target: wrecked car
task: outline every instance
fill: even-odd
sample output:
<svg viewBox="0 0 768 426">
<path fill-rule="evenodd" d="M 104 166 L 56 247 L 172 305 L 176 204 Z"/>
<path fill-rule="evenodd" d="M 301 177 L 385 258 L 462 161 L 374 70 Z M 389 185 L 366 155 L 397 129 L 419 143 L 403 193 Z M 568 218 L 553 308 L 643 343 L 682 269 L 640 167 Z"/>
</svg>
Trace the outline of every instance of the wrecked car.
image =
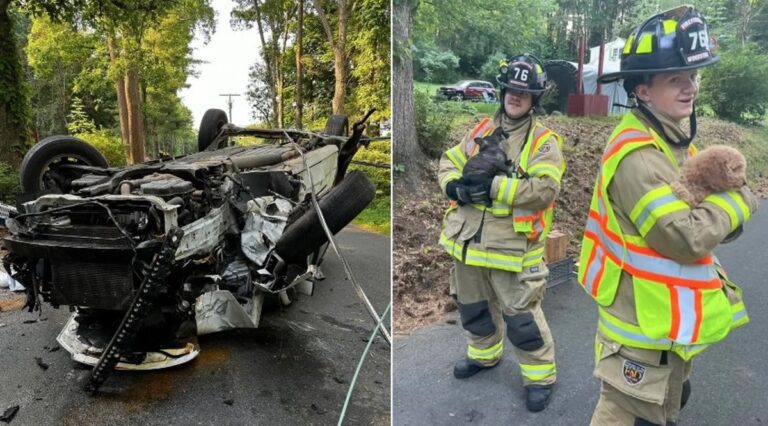
<svg viewBox="0 0 768 426">
<path fill-rule="evenodd" d="M 27 288 L 27 307 L 38 310 L 43 302 L 57 308 L 67 305 L 73 313 L 56 339 L 75 361 L 94 366 L 85 390 L 95 393 L 113 369 L 146 370 L 175 366 L 194 359 L 200 351 L 196 336 L 234 328 L 257 328 L 265 303 L 290 305 L 297 292 L 311 295 L 316 282 L 323 278 L 319 268 L 329 240 L 320 220 L 326 221 L 330 232 L 337 233 L 364 209 L 375 196 L 375 187 L 362 171 L 346 171 L 357 150 L 371 141 L 364 133 L 370 112 L 349 131 L 346 116 L 331 116 L 323 133 L 276 129 L 248 129 L 229 124 L 223 110 L 207 110 L 200 127 L 197 153 L 112 169 L 97 150 L 85 142 L 69 136 L 55 136 L 39 142 L 26 154 L 20 169 L 22 192 L 17 211 L 7 221 L 5 269 Z M 263 143 L 250 146 L 229 146 L 231 138 L 241 136 L 261 137 Z"/>
</svg>

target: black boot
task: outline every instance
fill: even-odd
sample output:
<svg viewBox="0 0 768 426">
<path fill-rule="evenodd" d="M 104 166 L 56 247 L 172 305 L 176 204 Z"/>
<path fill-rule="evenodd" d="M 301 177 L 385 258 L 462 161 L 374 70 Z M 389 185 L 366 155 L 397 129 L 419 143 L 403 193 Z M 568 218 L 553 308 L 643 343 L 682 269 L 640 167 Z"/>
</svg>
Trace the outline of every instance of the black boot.
<svg viewBox="0 0 768 426">
<path fill-rule="evenodd" d="M 526 386 L 526 408 L 532 412 L 538 412 L 544 410 L 548 405 L 550 401 L 554 384 L 550 384 L 546 385 L 532 385 Z"/>
<path fill-rule="evenodd" d="M 477 361 L 464 358 L 455 364 L 453 374 L 458 379 L 462 379 L 470 377 L 474 375 L 480 371 L 484 369 L 489 369 L 495 367 L 498 363 L 491 365 L 484 365 Z"/>
<path fill-rule="evenodd" d="M 681 402 L 680 409 L 682 409 L 686 404 L 690 396 L 691 392 L 691 385 L 689 380 L 686 380 L 683 384 L 681 398 Z"/>
</svg>

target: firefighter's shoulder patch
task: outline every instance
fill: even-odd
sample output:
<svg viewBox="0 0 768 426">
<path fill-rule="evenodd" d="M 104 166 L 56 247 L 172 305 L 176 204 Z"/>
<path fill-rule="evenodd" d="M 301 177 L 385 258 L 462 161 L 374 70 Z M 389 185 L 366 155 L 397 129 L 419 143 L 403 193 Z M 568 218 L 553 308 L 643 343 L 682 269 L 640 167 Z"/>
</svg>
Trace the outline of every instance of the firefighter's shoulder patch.
<svg viewBox="0 0 768 426">
<path fill-rule="evenodd" d="M 549 142 L 545 142 L 539 149 L 539 151 L 543 154 L 548 153 L 551 149 L 551 143 Z"/>
</svg>

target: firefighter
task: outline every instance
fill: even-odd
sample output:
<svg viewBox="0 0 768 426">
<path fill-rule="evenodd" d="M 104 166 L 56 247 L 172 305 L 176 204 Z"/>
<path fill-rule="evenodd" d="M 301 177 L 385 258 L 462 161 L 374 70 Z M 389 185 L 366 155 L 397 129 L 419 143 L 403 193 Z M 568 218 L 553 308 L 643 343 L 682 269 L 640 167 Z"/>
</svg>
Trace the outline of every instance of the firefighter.
<svg viewBox="0 0 768 426">
<path fill-rule="evenodd" d="M 601 381 L 600 397 L 592 417 L 591 425 L 667 425 L 675 423 L 691 392 L 691 360 L 711 345 L 724 339 L 730 331 L 748 321 L 740 290 L 727 276 L 712 251 L 717 245 L 739 231 L 757 207 L 757 201 L 746 185 L 737 190 L 711 194 L 698 206 L 690 206 L 673 192 L 670 185 L 678 178 L 680 166 L 697 151 L 691 143 L 696 133 L 695 101 L 698 91 L 697 69 L 717 63 L 720 59 L 711 52 L 705 19 L 691 6 L 685 5 L 651 16 L 629 36 L 623 49 L 620 71 L 601 76 L 599 82 L 605 83 L 623 79 L 624 88 L 637 105 L 615 129 L 604 151 L 585 229 L 580 258 L 579 282 L 597 303 L 599 316 L 595 346 L 595 374 Z M 686 117 L 690 119 L 688 132 L 684 131 L 681 124 Z"/>
<path fill-rule="evenodd" d="M 526 406 L 529 411 L 541 411 L 548 405 L 556 377 L 554 341 L 541 308 L 548 272 L 543 260 L 544 242 L 552 224 L 554 206 L 565 165 L 561 152 L 562 138 L 539 123 L 534 114 L 534 109 L 546 89 L 546 74 L 540 61 L 531 54 L 523 54 L 503 62 L 497 80 L 501 86 L 500 107 L 494 116 L 481 121 L 464 141 L 442 154 L 438 172 L 441 189 L 452 202 L 445 216 L 439 244 L 454 258 L 451 285 L 468 341 L 467 354 L 454 366 L 454 377 L 464 380 L 484 369 L 495 367 L 502 358 L 505 334 L 515 349 L 526 392 Z"/>
</svg>

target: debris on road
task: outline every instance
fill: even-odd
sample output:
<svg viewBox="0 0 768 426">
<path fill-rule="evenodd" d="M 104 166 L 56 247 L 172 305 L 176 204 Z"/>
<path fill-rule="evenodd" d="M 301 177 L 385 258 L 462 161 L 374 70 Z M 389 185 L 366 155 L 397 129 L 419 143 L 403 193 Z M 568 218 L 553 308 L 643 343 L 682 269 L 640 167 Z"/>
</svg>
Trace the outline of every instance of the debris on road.
<svg viewBox="0 0 768 426">
<path fill-rule="evenodd" d="M 41 357 L 36 357 L 34 358 L 38 366 L 44 371 L 48 369 L 49 367 L 49 365 L 44 362 Z"/>
<path fill-rule="evenodd" d="M 6 423 L 10 423 L 16 415 L 19 410 L 20 406 L 19 405 L 15 405 L 5 410 L 5 411 L 0 417 L 0 421 L 2 421 Z"/>
</svg>

